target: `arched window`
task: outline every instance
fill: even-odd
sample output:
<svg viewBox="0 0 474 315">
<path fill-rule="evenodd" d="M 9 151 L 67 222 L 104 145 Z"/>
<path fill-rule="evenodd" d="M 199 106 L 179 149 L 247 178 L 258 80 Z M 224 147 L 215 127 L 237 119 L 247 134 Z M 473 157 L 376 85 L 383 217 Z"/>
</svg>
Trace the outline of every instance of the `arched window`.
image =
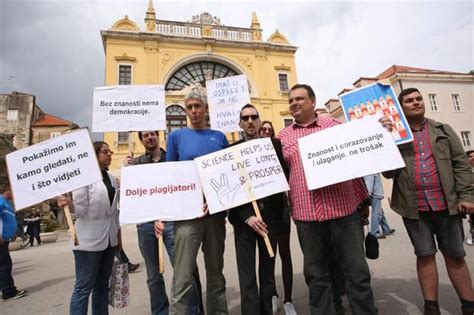
<svg viewBox="0 0 474 315">
<path fill-rule="evenodd" d="M 184 108 L 178 105 L 169 105 L 166 110 L 167 130 L 168 133 L 174 130 L 182 128 L 187 126 L 186 114 Z"/>
<path fill-rule="evenodd" d="M 181 90 L 187 86 L 192 84 L 199 83 L 205 88 L 205 81 L 226 77 L 238 75 L 234 70 L 222 64 L 208 61 L 198 61 L 186 65 L 178 69 L 171 77 L 166 84 L 165 90 Z"/>
</svg>

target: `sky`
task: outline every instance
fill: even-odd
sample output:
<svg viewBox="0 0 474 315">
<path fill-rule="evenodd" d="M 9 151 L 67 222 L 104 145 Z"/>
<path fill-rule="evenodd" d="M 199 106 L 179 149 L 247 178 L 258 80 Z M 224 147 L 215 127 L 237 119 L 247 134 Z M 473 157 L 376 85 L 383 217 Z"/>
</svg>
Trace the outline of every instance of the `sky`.
<svg viewBox="0 0 474 315">
<path fill-rule="evenodd" d="M 312 85 L 316 93 L 318 103 L 323 104 L 346 87 L 350 88 L 358 78 L 375 76 L 394 64 L 467 73 L 474 69 L 474 1 L 288 1 L 225 1 L 179 1 L 153 0 L 157 19 L 187 21 L 194 15 L 207 12 L 220 18 L 222 23 L 228 26 L 250 27 L 252 11 L 256 11 L 265 40 L 277 29 L 288 38 L 291 44 L 299 48 L 295 56 L 298 82 Z M 144 30 L 144 21 L 148 0 L 0 0 L 0 94 L 16 91 L 34 94 L 38 105 L 46 112 L 77 123 L 82 126 L 91 126 L 93 88 L 104 84 L 104 64 L 105 56 L 101 40 L 100 30 L 110 29 L 115 22 L 127 15 Z"/>
</svg>

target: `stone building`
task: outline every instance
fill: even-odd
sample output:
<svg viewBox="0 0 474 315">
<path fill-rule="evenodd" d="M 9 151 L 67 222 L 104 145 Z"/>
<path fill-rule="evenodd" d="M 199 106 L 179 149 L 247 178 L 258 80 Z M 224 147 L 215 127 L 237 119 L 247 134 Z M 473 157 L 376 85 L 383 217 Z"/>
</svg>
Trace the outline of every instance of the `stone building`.
<svg viewBox="0 0 474 315">
<path fill-rule="evenodd" d="M 39 117 L 42 112 L 40 108 L 36 104 L 35 96 L 30 94 L 17 92 L 13 92 L 10 94 L 0 94 L 0 133 L 12 136 L 15 148 L 19 149 L 24 148 L 30 145 L 32 140 L 31 126 L 34 121 Z"/>
<path fill-rule="evenodd" d="M 42 112 L 37 120 L 33 122 L 31 126 L 32 132 L 32 144 L 36 143 L 52 138 L 56 137 L 64 133 L 66 130 L 78 128 L 78 125 L 70 121 Z"/>
<path fill-rule="evenodd" d="M 16 149 L 21 149 L 33 144 L 40 142 L 59 135 L 70 128 L 79 127 L 75 123 L 65 120 L 44 112 L 36 103 L 36 97 L 30 94 L 17 92 L 13 92 L 10 94 L 0 94 L 0 133 L 7 135 L 13 138 L 13 143 Z"/>
</svg>

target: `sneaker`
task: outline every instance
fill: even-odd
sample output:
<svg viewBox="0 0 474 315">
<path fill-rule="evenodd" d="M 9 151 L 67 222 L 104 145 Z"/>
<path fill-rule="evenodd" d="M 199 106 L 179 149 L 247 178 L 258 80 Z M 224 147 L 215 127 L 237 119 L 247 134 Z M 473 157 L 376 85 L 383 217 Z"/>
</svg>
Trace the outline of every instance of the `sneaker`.
<svg viewBox="0 0 474 315">
<path fill-rule="evenodd" d="M 128 271 L 129 273 L 133 272 L 138 269 L 139 265 L 140 266 L 139 262 L 138 264 L 133 264 L 129 262 L 128 265 Z"/>
<path fill-rule="evenodd" d="M 273 314 L 276 314 L 280 306 L 280 304 L 279 297 L 277 296 L 272 296 L 272 308 Z"/>
<path fill-rule="evenodd" d="M 384 239 L 387 237 L 385 235 L 380 233 L 376 233 L 375 235 L 377 239 Z"/>
<path fill-rule="evenodd" d="M 474 242 L 473 237 L 468 237 L 465 242 L 466 242 L 467 245 L 474 245 Z"/>
<path fill-rule="evenodd" d="M 13 295 L 9 297 L 2 297 L 4 301 L 13 300 L 21 298 L 25 296 L 26 296 L 27 291 L 25 290 L 17 290 L 14 295 Z"/>
<path fill-rule="evenodd" d="M 290 302 L 286 302 L 285 304 L 284 302 L 284 306 L 285 314 L 288 315 L 297 315 L 296 311 L 295 310 L 294 305 Z"/>
</svg>

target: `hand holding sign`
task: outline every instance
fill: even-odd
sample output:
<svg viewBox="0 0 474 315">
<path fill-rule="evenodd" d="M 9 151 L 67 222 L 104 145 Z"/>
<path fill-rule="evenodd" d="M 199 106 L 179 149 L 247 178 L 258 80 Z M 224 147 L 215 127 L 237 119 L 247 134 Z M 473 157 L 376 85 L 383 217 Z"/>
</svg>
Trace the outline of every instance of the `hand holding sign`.
<svg viewBox="0 0 474 315">
<path fill-rule="evenodd" d="M 14 197 L 16 211 L 57 196 L 91 184 L 102 179 L 95 152 L 87 129 L 78 129 L 71 132 L 11 153 L 6 156 L 8 171 Z"/>
<path fill-rule="evenodd" d="M 289 190 L 288 184 L 272 143 L 269 138 L 263 138 L 244 142 L 244 143 L 197 158 L 195 160 L 208 206 L 211 214 L 225 210 L 256 200 L 278 193 Z M 220 174 L 219 181 L 215 178 L 216 174 Z"/>
<path fill-rule="evenodd" d="M 307 185 L 310 190 L 316 189 L 367 175 L 404 167 L 405 165 L 398 149 L 388 131 L 381 124 L 375 115 L 320 131 L 301 138 L 298 141 L 302 161 Z"/>
</svg>

